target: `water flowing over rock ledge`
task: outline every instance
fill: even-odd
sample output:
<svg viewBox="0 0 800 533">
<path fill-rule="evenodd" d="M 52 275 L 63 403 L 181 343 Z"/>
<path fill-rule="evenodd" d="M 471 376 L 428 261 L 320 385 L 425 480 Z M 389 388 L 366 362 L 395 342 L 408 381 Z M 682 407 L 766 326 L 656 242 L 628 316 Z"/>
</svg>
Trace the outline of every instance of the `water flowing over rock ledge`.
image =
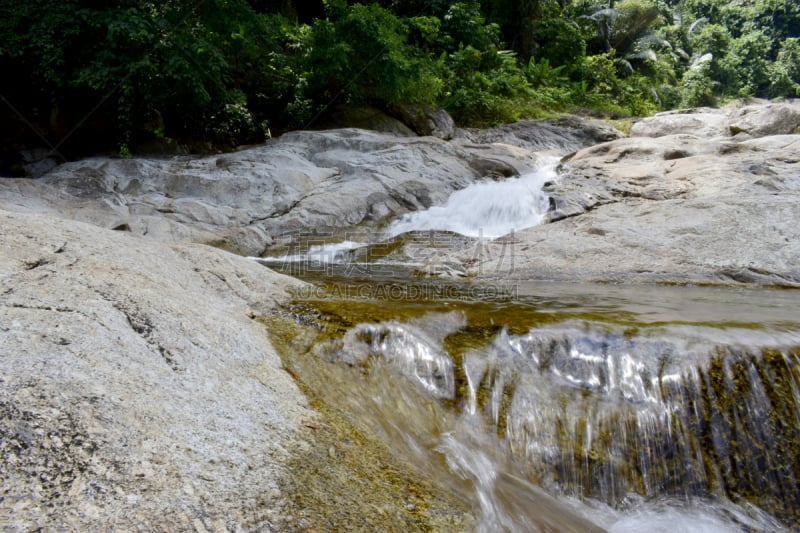
<svg viewBox="0 0 800 533">
<path fill-rule="evenodd" d="M 651 302 L 636 299 L 637 293 L 596 287 L 591 294 L 551 298 L 559 289 L 530 288 L 535 292 L 509 303 L 440 301 L 426 307 L 413 300 L 393 302 L 392 309 L 379 300 L 338 301 L 313 298 L 294 307 L 307 340 L 294 351 L 297 372 L 321 391 L 353 421 L 374 429 L 411 463 L 428 472 L 443 458 L 452 472 L 470 480 L 481 508 L 479 530 L 490 531 L 502 524 L 510 531 L 548 530 L 548 512 L 577 521 L 587 519 L 614 530 L 628 530 L 598 502 L 633 512 L 626 518 L 640 530 L 650 529 L 658 515 L 669 510 L 680 524 L 709 521 L 713 531 L 737 528 L 777 531 L 797 523 L 798 473 L 794 458 L 800 443 L 800 342 L 794 293 L 754 292 L 732 296 L 717 289 L 651 288 Z M 586 508 L 548 500 L 533 484 L 556 494 L 579 496 L 595 503 Z M 736 301 L 739 314 L 735 322 L 727 308 Z M 588 530 L 595 526 L 586 522 L 575 530 Z"/>
<path fill-rule="evenodd" d="M 464 274 L 489 279 L 518 279 L 732 285 L 742 284 L 800 287 L 800 178 L 800 134 L 800 105 L 794 103 L 744 107 L 740 109 L 706 110 L 700 113 L 658 115 L 635 124 L 629 138 L 615 140 L 582 149 L 562 162 L 558 177 L 543 188 L 550 198 L 549 224 L 515 232 L 511 237 L 441 256 L 441 263 L 459 269 Z M 700 124 L 714 124 L 713 134 L 703 133 Z"/>
<path fill-rule="evenodd" d="M 371 230 L 395 216 L 443 203 L 451 193 L 480 179 L 516 176 L 534 167 L 538 158 L 531 149 L 506 143 L 473 141 L 464 133 L 450 143 L 433 137 L 403 137 L 357 129 L 340 130 L 289 133 L 267 144 L 232 153 L 209 157 L 139 158 L 130 159 L 94 158 L 61 165 L 38 180 L 18 179 L 0 180 L 0 206 L 8 210 L 49 213 L 168 242 L 196 242 L 216 245 L 246 255 L 258 255 L 280 241 L 281 236 L 306 230 L 341 237 L 348 230 Z M 517 127 L 517 134 L 503 139 L 536 138 L 536 148 L 568 152 L 622 134 L 598 121 L 573 119 L 559 122 L 529 122 Z"/>
</svg>

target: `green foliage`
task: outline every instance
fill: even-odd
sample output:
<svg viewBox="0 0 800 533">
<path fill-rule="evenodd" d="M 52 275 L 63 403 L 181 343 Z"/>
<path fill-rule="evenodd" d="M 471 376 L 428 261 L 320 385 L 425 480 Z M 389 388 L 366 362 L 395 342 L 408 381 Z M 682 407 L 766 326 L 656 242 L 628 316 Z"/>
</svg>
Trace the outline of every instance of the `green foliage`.
<svg viewBox="0 0 800 533">
<path fill-rule="evenodd" d="M 702 24 L 699 29 L 689 34 L 689 43 L 692 51 L 698 55 L 710 53 L 715 57 L 724 57 L 729 49 L 732 37 L 726 28 L 720 24 Z"/>
<path fill-rule="evenodd" d="M 586 54 L 586 43 L 582 32 L 576 23 L 562 18 L 548 18 L 537 23 L 533 36 L 536 45 L 533 51 L 533 55 L 546 60 L 555 67 L 562 67 L 568 71 L 581 64 Z"/>
<path fill-rule="evenodd" d="M 340 12 L 340 18 L 334 21 L 319 21 L 311 28 L 307 45 L 309 51 L 305 60 L 308 76 L 309 96 L 319 102 L 327 104 L 339 99 L 364 101 L 381 104 L 390 104 L 407 101 L 425 104 L 434 102 L 441 88 L 434 61 L 417 53 L 417 49 L 408 44 L 409 29 L 403 20 L 375 4 L 366 5 L 356 4 Z M 420 37 L 431 40 L 436 25 L 417 17 L 415 21 L 415 30 L 424 30 Z"/>
<path fill-rule="evenodd" d="M 651 34 L 651 30 L 656 27 L 662 22 L 659 10 L 648 0 L 622 0 L 613 8 L 594 8 L 590 14 L 584 15 L 581 19 L 590 29 L 593 25 L 593 36 L 590 41 L 592 52 L 606 52 L 613 49 L 619 58 L 628 53 L 636 41 Z"/>
<path fill-rule="evenodd" d="M 499 37 L 500 29 L 498 25 L 493 23 L 487 24 L 480 11 L 479 3 L 474 0 L 452 4 L 443 17 L 439 45 L 441 49 L 449 53 L 456 52 L 459 48 L 471 47 L 477 50 L 488 50 L 499 46 Z"/>
<path fill-rule="evenodd" d="M 580 103 L 589 107 L 599 108 L 605 106 L 619 91 L 621 82 L 617 74 L 617 69 L 613 52 L 586 56 L 582 70 L 582 78 L 586 86 L 581 92 L 583 98 Z"/>
<path fill-rule="evenodd" d="M 726 55 L 720 62 L 725 90 L 729 94 L 735 96 L 751 96 L 762 95 L 770 85 L 768 56 L 770 45 L 769 39 L 763 32 L 754 31 L 732 40 Z"/>
<path fill-rule="evenodd" d="M 30 77 L 31 89 L 35 90 L 43 84 L 45 91 L 54 87 L 63 87 L 68 83 L 76 65 L 69 65 L 73 54 L 83 57 L 80 45 L 81 36 L 87 32 L 84 17 L 80 16 L 79 4 L 75 1 L 30 0 L 32 1 L 0 2 L 0 57 L 8 63 L 13 62 L 19 69 L 16 74 Z"/>
<path fill-rule="evenodd" d="M 711 56 L 701 57 L 698 61 L 684 73 L 682 81 L 680 106 L 685 108 L 690 107 L 713 105 L 715 101 L 714 96 L 714 81 L 712 80 L 711 63 Z"/>
<path fill-rule="evenodd" d="M 435 17 L 419 16 L 408 18 L 407 22 L 409 29 L 409 41 L 422 52 L 431 52 L 435 50 L 435 45 L 441 29 L 441 20 Z"/>
<path fill-rule="evenodd" d="M 711 105 L 720 98 L 747 95 L 773 98 L 800 95 L 800 3 L 792 0 L 737 0 L 725 3 L 714 0 L 496 0 L 384 0 L 368 2 L 329 0 L 304 4 L 282 0 L 175 0 L 153 1 L 6 0 L 0 3 L 0 68 L 11 76 L 3 86 L 3 98 L 14 106 L 1 109 L 2 143 L 45 136 L 53 146 L 80 144 L 126 152 L 148 138 L 178 137 L 226 146 L 262 141 L 268 131 L 302 127 L 333 103 L 366 102 L 382 107 L 402 102 L 445 106 L 464 125 L 489 124 L 576 107 L 616 115 L 645 114 L 675 106 Z"/>
<path fill-rule="evenodd" d="M 563 87 L 567 85 L 569 80 L 563 73 L 566 65 L 561 65 L 556 67 L 552 67 L 548 59 L 543 58 L 537 62 L 535 58 L 531 58 L 528 65 L 524 71 L 525 76 L 534 88 L 549 87 Z"/>
<path fill-rule="evenodd" d="M 446 60 L 447 75 L 446 86 L 448 90 L 443 101 L 444 106 L 459 123 L 475 125 L 486 125 L 513 121 L 519 119 L 519 112 L 516 107 L 517 99 L 523 99 L 530 94 L 530 87 L 518 66 L 513 52 L 492 50 L 483 52 L 469 46 L 449 55 Z"/>
<path fill-rule="evenodd" d="M 790 38 L 783 41 L 780 46 L 776 61 L 769 66 L 769 74 L 770 86 L 767 93 L 771 96 L 800 96 L 800 39 L 796 38 Z"/>
</svg>

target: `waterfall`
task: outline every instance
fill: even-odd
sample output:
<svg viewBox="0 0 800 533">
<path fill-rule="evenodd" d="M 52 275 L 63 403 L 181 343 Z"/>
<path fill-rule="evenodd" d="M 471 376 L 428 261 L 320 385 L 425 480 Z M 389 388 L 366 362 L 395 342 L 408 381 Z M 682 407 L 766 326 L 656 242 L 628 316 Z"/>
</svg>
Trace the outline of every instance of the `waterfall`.
<svg viewBox="0 0 800 533">
<path fill-rule="evenodd" d="M 444 205 L 432 207 L 426 210 L 410 213 L 393 222 L 388 228 L 386 232 L 390 238 L 406 232 L 435 230 L 453 232 L 470 237 L 495 238 L 542 223 L 549 207 L 549 199 L 542 190 L 544 183 L 556 179 L 557 158 L 547 158 L 538 170 L 516 178 L 505 179 L 500 181 L 484 181 L 473 184 L 452 194 Z"/>
<path fill-rule="evenodd" d="M 372 401 L 396 405 L 398 379 L 451 411 L 438 411 L 436 422 L 415 423 L 434 409 L 416 395 L 400 420 L 394 420 L 391 411 L 376 415 L 415 450 L 443 457 L 452 474 L 471 482 L 481 513 L 479 529 L 513 531 L 560 529 L 582 531 L 603 527 L 624 532 L 638 529 L 671 530 L 669 524 L 702 524 L 705 531 L 723 531 L 735 526 L 780 530 L 776 517 L 785 523 L 796 523 L 800 506 L 800 353 L 795 333 L 761 335 L 746 330 L 678 326 L 643 328 L 632 331 L 569 322 L 534 328 L 523 334 L 511 334 L 503 327 L 484 345 L 453 352 L 447 340 L 463 331 L 467 321 L 458 312 L 428 315 L 414 322 L 393 321 L 355 325 L 334 345 L 317 347 L 318 355 L 365 369 L 381 368 L 383 384 L 359 400 L 360 408 Z M 638 507 L 638 514 L 619 513 L 638 498 L 653 504 Z M 394 394 L 394 399 L 375 400 L 383 394 Z"/>
<path fill-rule="evenodd" d="M 560 490 L 618 505 L 632 492 L 651 498 L 664 495 L 702 498 L 715 497 L 754 502 L 785 518 L 795 519 L 800 497 L 800 465 L 796 460 L 800 438 L 800 406 L 798 402 L 799 350 L 791 348 L 715 345 L 706 339 L 669 340 L 570 328 L 537 330 L 521 336 L 498 335 L 488 351 L 495 352 L 483 374 L 500 376 L 479 381 L 489 390 L 467 394 L 492 398 L 512 375 L 516 384 L 501 414 L 491 400 L 481 410 L 493 426 L 504 424 L 502 435 L 512 452 L 523 459 L 529 474 Z M 473 353 L 467 359 L 487 360 L 483 354 Z"/>
</svg>

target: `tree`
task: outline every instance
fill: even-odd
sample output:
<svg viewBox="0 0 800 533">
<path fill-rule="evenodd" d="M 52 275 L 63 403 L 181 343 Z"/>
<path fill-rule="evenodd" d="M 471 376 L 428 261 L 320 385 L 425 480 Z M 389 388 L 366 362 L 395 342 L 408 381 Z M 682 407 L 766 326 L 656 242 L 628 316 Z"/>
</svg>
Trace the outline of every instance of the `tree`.
<svg viewBox="0 0 800 533">
<path fill-rule="evenodd" d="M 770 84 L 769 73 L 769 58 L 770 41 L 766 34 L 760 31 L 753 31 L 732 40 L 726 54 L 719 63 L 723 74 L 722 91 L 732 96 L 750 96 L 763 95 Z"/>
<path fill-rule="evenodd" d="M 800 96 L 800 39 L 796 38 L 787 38 L 782 42 L 775 62 L 769 66 L 769 72 L 770 86 L 768 90 L 768 96 Z"/>
<path fill-rule="evenodd" d="M 336 100 L 346 101 L 350 100 L 365 101 L 380 105 L 402 102 L 430 103 L 434 101 L 442 87 L 434 63 L 427 57 L 417 55 L 415 49 L 408 44 L 409 29 L 403 20 L 375 4 L 366 5 L 356 4 L 343 9 L 336 20 L 317 21 L 310 30 L 306 44 L 308 52 L 304 63 L 308 74 L 309 96 L 326 106 Z"/>
</svg>

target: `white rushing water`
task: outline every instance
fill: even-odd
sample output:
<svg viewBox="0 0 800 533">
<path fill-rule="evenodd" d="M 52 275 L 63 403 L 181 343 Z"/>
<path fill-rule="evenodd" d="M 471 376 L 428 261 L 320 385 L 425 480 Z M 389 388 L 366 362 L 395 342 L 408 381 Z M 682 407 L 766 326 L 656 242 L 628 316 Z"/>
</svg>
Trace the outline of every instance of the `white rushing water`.
<svg viewBox="0 0 800 533">
<path fill-rule="evenodd" d="M 527 228 L 542 224 L 549 208 L 549 199 L 542 189 L 545 183 L 557 178 L 556 171 L 557 157 L 542 158 L 538 170 L 519 177 L 495 181 L 484 181 L 473 184 L 452 194 L 443 205 L 407 214 L 391 223 L 379 240 L 387 240 L 407 232 L 448 231 L 475 238 L 494 239 Z M 372 243 L 346 240 L 338 243 L 324 243 L 307 246 L 300 242 L 297 250 L 285 255 L 253 259 L 270 264 L 304 263 L 311 265 L 324 265 L 347 264 L 352 260 L 352 252 Z"/>
<path fill-rule="evenodd" d="M 768 364 L 755 355 L 760 346 L 794 344 L 798 337 L 781 330 L 750 331 L 746 328 L 696 326 L 653 326 L 630 330 L 571 321 L 531 328 L 527 333 L 511 334 L 504 328 L 453 358 L 444 339 L 470 329 L 465 313 L 428 313 L 416 319 L 357 324 L 329 348 L 318 346 L 317 354 L 358 367 L 374 378 L 346 391 L 347 400 L 364 412 L 373 429 L 383 426 L 394 449 L 432 473 L 443 463 L 468 488 L 465 497 L 475 499 L 477 533 L 500 531 L 722 532 L 750 530 L 784 532 L 780 521 L 751 503 L 729 501 L 722 493 L 706 493 L 695 488 L 724 484 L 720 473 L 724 460 L 707 473 L 697 456 L 704 416 L 693 417 L 690 407 L 713 410 L 700 386 L 721 375 L 713 392 L 723 399 L 736 393 L 738 408 L 750 418 L 731 421 L 743 453 L 735 458 L 745 471 L 759 471 L 745 450 L 762 454 L 765 464 L 785 464 L 787 457 L 769 448 L 783 436 L 760 429 L 768 404 L 763 373 L 797 366 L 798 354 L 773 355 Z M 731 436 L 716 427 L 715 458 L 727 452 Z M 788 485 L 773 495 L 791 499 L 795 489 Z M 437 401 L 449 400 L 456 411 L 449 411 Z M 753 351 L 742 353 L 742 345 L 749 345 Z M 722 418 L 724 411 L 707 416 Z"/>
<path fill-rule="evenodd" d="M 454 193 L 448 199 L 444 205 L 432 207 L 426 210 L 410 213 L 393 222 L 387 230 L 388 237 L 393 237 L 406 232 L 435 230 L 442 231 L 450 231 L 470 237 L 495 238 L 520 230 L 538 225 L 543 222 L 549 206 L 549 199 L 542 190 L 543 184 L 556 178 L 555 169 L 558 161 L 555 157 L 543 160 L 541 167 L 534 172 L 519 177 L 498 181 L 487 181 L 476 183 Z"/>
<path fill-rule="evenodd" d="M 298 263 L 319 264 L 323 265 L 348 263 L 350 257 L 349 252 L 368 245 L 364 243 L 346 240 L 338 243 L 327 243 L 311 246 L 304 252 L 264 258 L 258 257 L 254 257 L 253 259 L 270 264 Z"/>
</svg>

